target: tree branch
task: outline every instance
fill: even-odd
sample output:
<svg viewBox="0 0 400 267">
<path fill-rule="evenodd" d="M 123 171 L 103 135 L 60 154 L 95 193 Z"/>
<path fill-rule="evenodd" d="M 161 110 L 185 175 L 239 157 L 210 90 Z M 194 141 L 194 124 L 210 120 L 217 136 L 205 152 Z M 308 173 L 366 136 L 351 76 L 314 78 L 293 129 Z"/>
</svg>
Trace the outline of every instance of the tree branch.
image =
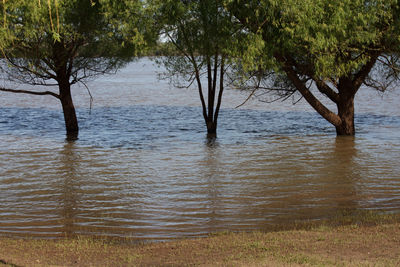
<svg viewBox="0 0 400 267">
<path fill-rule="evenodd" d="M 59 95 L 55 93 L 50 91 L 46 91 L 38 92 L 26 90 L 19 90 L 13 89 L 1 88 L 0 86 L 0 91 L 16 93 L 30 94 L 35 95 L 50 95 L 59 99 L 60 99 L 60 97 Z"/>
<path fill-rule="evenodd" d="M 321 80 L 317 79 L 315 80 L 316 84 L 318 90 L 325 95 L 332 101 L 335 103 L 337 103 L 339 100 L 339 95 L 333 90 L 324 82 Z"/>
<path fill-rule="evenodd" d="M 46 75 L 45 75 L 27 67 L 19 64 L 17 63 L 12 59 L 8 57 L 6 57 L 7 62 L 11 64 L 13 67 L 17 68 L 19 72 L 24 72 L 37 77 L 41 79 L 48 80 L 52 79 L 56 79 L 56 76 L 52 74 L 43 68 L 39 65 L 36 64 L 35 66 L 36 66 L 42 70 L 43 70 Z"/>
<path fill-rule="evenodd" d="M 353 82 L 354 87 L 353 87 L 356 91 L 352 93 L 354 93 L 354 95 L 365 80 L 369 74 L 371 70 L 375 64 L 378 58 L 381 53 L 380 51 L 374 51 L 374 53 L 370 56 L 370 60 L 365 64 L 355 76 L 352 82 Z"/>
<path fill-rule="evenodd" d="M 288 63 L 284 56 L 277 53 L 274 56 L 282 65 L 284 71 L 297 89 L 308 103 L 323 117 L 332 124 L 336 126 L 341 124 L 341 120 L 339 116 L 330 110 L 325 106 L 316 98 L 299 78 L 297 74 L 290 63 Z"/>
<path fill-rule="evenodd" d="M 215 110 L 214 119 L 215 124 L 217 123 L 220 109 L 222 103 L 222 99 L 224 88 L 224 74 L 225 72 L 224 67 L 225 63 L 225 59 L 224 55 L 221 55 L 220 75 L 220 85 L 218 96 L 217 105 Z"/>
</svg>

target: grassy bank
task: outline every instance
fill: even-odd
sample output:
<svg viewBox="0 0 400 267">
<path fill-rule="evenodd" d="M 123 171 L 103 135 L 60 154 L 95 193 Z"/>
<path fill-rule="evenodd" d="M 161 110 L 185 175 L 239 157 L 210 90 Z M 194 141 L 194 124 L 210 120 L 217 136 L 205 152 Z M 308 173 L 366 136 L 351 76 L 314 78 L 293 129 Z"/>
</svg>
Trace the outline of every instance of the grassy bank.
<svg viewBox="0 0 400 267">
<path fill-rule="evenodd" d="M 9 239 L 0 238 L 0 260 L 4 266 L 56 266 L 192 266 L 329 266 L 400 266 L 400 224 L 398 215 L 379 215 L 367 213 L 363 215 L 349 218 L 345 217 L 329 223 L 295 224 L 291 230 L 264 232 L 238 233 L 221 233 L 202 238 L 161 243 L 154 243 L 135 245 L 115 240 L 78 237 L 74 239 L 52 240 Z"/>
</svg>

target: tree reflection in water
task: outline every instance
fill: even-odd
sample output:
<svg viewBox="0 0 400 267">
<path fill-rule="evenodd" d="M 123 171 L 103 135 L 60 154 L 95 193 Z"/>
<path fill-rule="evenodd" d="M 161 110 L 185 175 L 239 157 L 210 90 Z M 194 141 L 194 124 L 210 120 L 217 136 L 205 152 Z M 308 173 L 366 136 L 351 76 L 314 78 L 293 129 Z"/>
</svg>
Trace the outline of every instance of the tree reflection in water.
<svg viewBox="0 0 400 267">
<path fill-rule="evenodd" d="M 61 217 L 63 224 L 63 233 L 66 237 L 70 237 L 76 234 L 76 228 L 75 224 L 77 220 L 77 216 L 79 213 L 79 208 L 80 196 L 79 192 L 80 182 L 79 168 L 80 160 L 79 152 L 77 151 L 75 141 L 69 141 L 67 140 L 62 150 L 60 150 L 60 156 L 59 175 L 61 179 L 60 184 L 61 196 L 59 201 Z"/>
</svg>

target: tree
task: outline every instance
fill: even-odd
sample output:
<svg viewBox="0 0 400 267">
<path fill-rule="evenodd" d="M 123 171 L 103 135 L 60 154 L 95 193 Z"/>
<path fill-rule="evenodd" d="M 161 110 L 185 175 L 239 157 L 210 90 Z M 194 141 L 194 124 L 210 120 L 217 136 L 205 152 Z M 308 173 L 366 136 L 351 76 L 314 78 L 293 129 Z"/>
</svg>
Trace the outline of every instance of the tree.
<svg viewBox="0 0 400 267">
<path fill-rule="evenodd" d="M 6 78 L 16 82 L 42 87 L 58 85 L 59 91 L 18 90 L 5 88 L 0 89 L 4 91 L 37 95 L 50 95 L 59 99 L 62 106 L 68 139 L 77 139 L 79 129 L 76 114 L 71 95 L 71 86 L 78 83 L 82 83 L 100 74 L 112 73 L 131 60 L 135 46 L 143 44 L 142 39 L 137 38 L 128 43 L 112 17 L 107 16 L 104 8 L 116 1 L 86 0 L 51 0 L 47 1 L 33 0 L 17 0 L 15 1 L 3 1 L 0 5 L 3 17 L 3 26 L 0 33 L 0 46 L 4 59 L 2 66 L 2 71 Z"/>
<path fill-rule="evenodd" d="M 337 135 L 355 135 L 354 118 L 354 97 L 360 88 L 369 87 L 384 91 L 398 80 L 399 68 L 398 58 L 400 47 L 400 12 L 398 0 L 346 0 L 340 1 L 318 0 L 286 0 L 282 1 L 272 0 L 253 1 L 231 0 L 228 8 L 248 29 L 262 37 L 264 44 L 263 54 L 260 58 L 265 59 L 256 73 L 259 79 L 265 78 L 264 73 L 274 74 L 273 80 L 268 75 L 268 81 L 264 80 L 265 87 L 289 95 L 294 92 L 298 92 L 316 111 L 336 128 Z M 316 90 L 337 106 L 337 113 L 330 110 L 316 95 Z"/>
<path fill-rule="evenodd" d="M 169 0 L 165 1 L 153 0 L 151 4 L 155 11 L 160 34 L 164 39 L 175 47 L 176 53 L 160 59 L 166 68 L 170 77 L 177 77 L 187 82 L 187 88 L 196 83 L 201 103 L 203 115 L 207 129 L 208 137 L 216 137 L 218 120 L 225 84 L 226 76 L 232 63 L 231 58 L 240 51 L 238 45 L 240 40 L 247 36 L 242 31 L 243 27 L 225 10 L 223 1 L 208 0 L 194 1 L 183 1 Z"/>
</svg>

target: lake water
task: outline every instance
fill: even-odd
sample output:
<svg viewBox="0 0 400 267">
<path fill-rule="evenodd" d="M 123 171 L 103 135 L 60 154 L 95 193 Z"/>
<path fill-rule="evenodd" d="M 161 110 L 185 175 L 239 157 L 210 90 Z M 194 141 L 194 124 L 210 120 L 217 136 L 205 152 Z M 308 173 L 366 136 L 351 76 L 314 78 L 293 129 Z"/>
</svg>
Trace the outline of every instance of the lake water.
<svg viewBox="0 0 400 267">
<path fill-rule="evenodd" d="M 343 210 L 352 211 L 371 209 L 387 212 L 400 212 L 400 90 L 387 92 L 383 95 L 370 90 L 361 90 L 356 99 L 356 137 L 336 137 L 334 128 L 320 117 L 303 101 L 294 106 L 289 102 L 268 104 L 253 100 L 236 109 L 247 97 L 247 93 L 235 90 L 226 90 L 219 121 L 218 138 L 214 143 L 207 140 L 197 91 L 193 89 L 178 89 L 164 81 L 157 80 L 159 69 L 145 59 L 131 64 L 113 76 L 102 77 L 89 84 L 94 99 L 93 108 L 89 111 L 89 98 L 84 87 L 74 87 L 74 96 L 81 130 L 78 141 L 66 142 L 64 124 L 59 102 L 49 96 L 34 96 L 0 93 L 0 235 L 51 238 L 77 234 L 128 237 L 138 240 L 165 240 L 184 237 L 202 236 L 212 232 L 228 230 L 241 231 L 266 229 L 272 225 L 304 220 L 328 219 Z"/>
</svg>

